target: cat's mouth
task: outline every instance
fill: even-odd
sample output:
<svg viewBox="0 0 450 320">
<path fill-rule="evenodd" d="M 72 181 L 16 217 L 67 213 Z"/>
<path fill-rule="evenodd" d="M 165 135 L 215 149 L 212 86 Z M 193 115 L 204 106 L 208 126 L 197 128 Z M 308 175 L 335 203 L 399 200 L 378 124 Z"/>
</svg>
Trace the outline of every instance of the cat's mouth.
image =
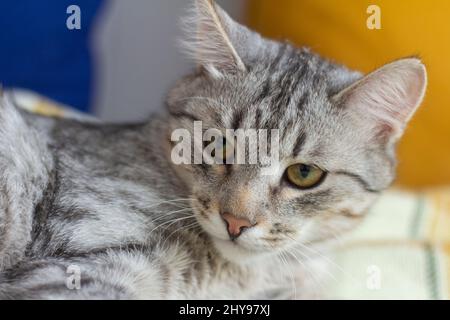
<svg viewBox="0 0 450 320">
<path fill-rule="evenodd" d="M 232 262 L 240 264 L 245 264 L 249 263 L 266 256 L 269 255 L 270 252 L 266 250 L 259 250 L 245 245 L 244 241 L 237 239 L 238 240 L 222 239 L 215 236 L 212 236 L 212 240 L 216 248 L 222 255 L 226 259 Z"/>
<path fill-rule="evenodd" d="M 268 224 L 264 224 L 263 222 L 251 221 L 242 216 L 235 216 L 230 213 L 221 211 L 219 204 L 210 198 L 205 198 L 196 196 L 192 204 L 196 219 L 202 228 L 209 236 L 217 250 L 228 260 L 239 263 L 244 263 L 248 261 L 253 261 L 257 258 L 271 255 L 278 251 L 283 245 L 284 241 L 275 242 L 269 234 L 270 229 Z"/>
<path fill-rule="evenodd" d="M 262 244 L 259 238 L 256 234 L 258 233 L 258 229 L 249 230 L 245 231 L 241 236 L 233 238 L 228 233 L 226 224 L 218 213 L 209 215 L 206 217 L 203 215 L 197 215 L 197 219 L 202 228 L 209 236 L 216 248 L 225 259 L 235 263 L 244 264 L 269 255 L 275 251 Z"/>
</svg>

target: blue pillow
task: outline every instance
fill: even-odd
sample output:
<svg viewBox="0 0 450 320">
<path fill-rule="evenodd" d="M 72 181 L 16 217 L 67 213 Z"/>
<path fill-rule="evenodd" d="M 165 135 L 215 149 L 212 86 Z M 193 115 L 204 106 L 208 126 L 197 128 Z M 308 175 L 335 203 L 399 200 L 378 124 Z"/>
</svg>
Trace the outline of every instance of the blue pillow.
<svg viewBox="0 0 450 320">
<path fill-rule="evenodd" d="M 84 111 L 88 111 L 90 106 L 93 74 L 92 56 L 89 47 L 89 36 L 93 25 L 93 21 L 100 9 L 102 0 L 56 0 L 37 1 L 33 0 L 1 0 L 0 5 L 0 80 L 4 87 L 19 87 L 33 90 L 49 97 L 59 102 L 67 104 Z M 66 12 L 69 5 L 78 5 L 81 10 L 81 29 L 69 30 L 66 25 L 66 21 L 70 15 Z"/>
</svg>

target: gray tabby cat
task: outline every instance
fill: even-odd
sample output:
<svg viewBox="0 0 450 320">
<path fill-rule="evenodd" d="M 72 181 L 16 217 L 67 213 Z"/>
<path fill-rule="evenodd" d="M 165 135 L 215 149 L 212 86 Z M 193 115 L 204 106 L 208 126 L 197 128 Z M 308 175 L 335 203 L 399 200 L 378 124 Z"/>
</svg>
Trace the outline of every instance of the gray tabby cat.
<svg viewBox="0 0 450 320">
<path fill-rule="evenodd" d="M 253 298 L 308 297 L 317 295 L 308 284 L 319 273 L 320 265 L 312 267 L 308 264 L 318 245 L 323 245 L 355 226 L 363 217 L 379 194 L 393 182 L 396 161 L 394 149 L 407 123 L 423 99 L 427 80 L 425 66 L 416 58 L 403 59 L 386 65 L 365 77 L 324 59 L 305 49 L 268 40 L 238 24 L 211 1 L 197 0 L 187 30 L 193 37 L 186 42 L 199 67 L 195 72 L 180 80 L 170 93 L 167 101 L 168 113 L 139 124 L 117 125 L 40 117 L 18 110 L 6 97 L 1 100 L 0 122 L 0 298 L 5 299 L 76 299 L 154 299 Z M 171 160 L 171 133 L 178 128 L 193 130 L 194 120 L 202 120 L 204 128 L 274 128 L 280 130 L 279 160 L 270 175 L 262 175 L 260 165 L 175 165 Z"/>
</svg>

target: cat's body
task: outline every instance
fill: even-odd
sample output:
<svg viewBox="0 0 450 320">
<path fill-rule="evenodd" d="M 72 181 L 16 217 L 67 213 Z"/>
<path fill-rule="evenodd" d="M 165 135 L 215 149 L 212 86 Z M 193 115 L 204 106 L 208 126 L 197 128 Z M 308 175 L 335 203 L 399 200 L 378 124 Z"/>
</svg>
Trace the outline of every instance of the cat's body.
<svg viewBox="0 0 450 320">
<path fill-rule="evenodd" d="M 315 297 L 320 268 L 307 267 L 318 256 L 314 246 L 349 230 L 359 222 L 380 192 L 389 186 L 394 177 L 395 162 L 394 147 L 405 125 L 423 97 L 426 81 L 425 69 L 417 59 L 407 59 L 389 64 L 366 77 L 323 59 L 303 49 L 267 40 L 232 21 L 223 11 L 208 0 L 197 0 L 196 12 L 199 34 L 193 42 L 197 49 L 196 58 L 201 68 L 178 83 L 168 97 L 168 113 L 141 124 L 131 125 L 112 125 L 71 120 L 45 118 L 20 111 L 3 99 L 0 111 L 0 298 L 190 298 L 240 298 Z M 261 165 L 175 165 L 171 158 L 174 145 L 170 135 L 179 128 L 192 132 L 193 121 L 202 121 L 205 128 L 233 128 L 278 129 L 281 139 L 279 145 L 280 159 L 271 168 L 270 174 L 263 174 Z M 300 165 L 301 171 L 285 171 Z"/>
<path fill-rule="evenodd" d="M 226 299 L 267 298 L 285 288 L 291 295 L 290 279 L 279 275 L 280 265 L 275 263 L 263 266 L 237 266 L 223 259 L 206 236 L 187 214 L 191 213 L 188 202 L 189 192 L 172 170 L 163 151 L 167 146 L 168 140 L 165 120 L 156 118 L 144 124 L 128 125 L 88 124 L 70 120 L 45 118 L 22 112 L 7 102 L 2 105 L 3 120 L 25 135 L 20 135 L 15 131 L 3 137 L 12 148 L 27 150 L 26 158 L 32 160 L 22 169 L 9 162 L 2 163 L 5 174 L 33 173 L 38 179 L 28 176 L 20 186 L 3 183 L 4 195 L 14 193 L 16 197 L 4 197 L 2 206 L 12 209 L 21 216 L 7 217 L 12 211 L 6 209 L 2 221 L 4 240 L 1 254 L 4 272 L 0 276 L 0 298 L 58 298 L 195 299 L 222 298 Z M 28 208 L 15 209 L 29 196 L 29 187 L 37 197 Z M 80 289 L 76 289 L 76 279 L 71 277 L 80 270 Z M 171 222 L 179 217 L 184 220 Z M 39 144 L 35 138 L 43 140 Z"/>
</svg>

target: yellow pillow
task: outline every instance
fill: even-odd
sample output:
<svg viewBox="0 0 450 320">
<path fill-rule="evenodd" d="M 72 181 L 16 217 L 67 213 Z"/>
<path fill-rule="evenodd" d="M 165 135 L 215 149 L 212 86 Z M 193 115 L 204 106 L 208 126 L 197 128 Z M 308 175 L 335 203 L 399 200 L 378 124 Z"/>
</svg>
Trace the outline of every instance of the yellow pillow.
<svg viewBox="0 0 450 320">
<path fill-rule="evenodd" d="M 325 56 L 355 69 L 368 72 L 385 63 L 405 56 L 420 55 L 428 68 L 429 76 L 429 86 L 425 102 L 411 123 L 399 147 L 399 170 L 398 183 L 407 186 L 416 187 L 450 183 L 450 17 L 450 0 L 379 0 L 375 1 L 355 0 L 338 1 L 334 0 L 249 0 L 248 21 L 251 27 L 272 38 L 288 39 L 299 45 L 304 45 Z M 370 15 L 366 10 L 373 3 L 381 8 L 381 30 L 368 30 L 366 22 Z"/>
</svg>

